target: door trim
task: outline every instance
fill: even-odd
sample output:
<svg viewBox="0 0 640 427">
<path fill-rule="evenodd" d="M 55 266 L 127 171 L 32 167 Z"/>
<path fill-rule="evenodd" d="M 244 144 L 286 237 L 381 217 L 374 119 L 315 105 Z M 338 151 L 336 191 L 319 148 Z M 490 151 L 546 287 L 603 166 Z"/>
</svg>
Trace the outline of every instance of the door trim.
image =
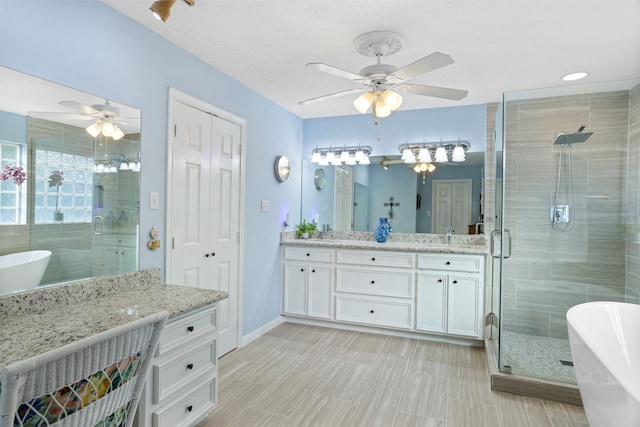
<svg viewBox="0 0 640 427">
<path fill-rule="evenodd" d="M 173 236 L 171 227 L 172 221 L 170 205 L 173 192 L 171 175 L 172 167 L 173 136 L 175 131 L 174 106 L 177 101 L 238 125 L 241 129 L 240 146 L 240 188 L 239 207 L 238 266 L 238 290 L 237 311 L 238 315 L 237 324 L 237 342 L 239 347 L 241 342 L 243 326 L 243 290 L 244 254 L 245 208 L 245 160 L 246 130 L 246 120 L 242 118 L 185 93 L 169 87 L 168 111 L 167 148 L 166 198 L 165 202 L 166 222 L 165 226 L 166 236 Z M 164 261 L 165 271 L 164 278 L 171 277 L 169 273 L 172 242 L 168 241 L 165 245 L 165 257 Z"/>
</svg>

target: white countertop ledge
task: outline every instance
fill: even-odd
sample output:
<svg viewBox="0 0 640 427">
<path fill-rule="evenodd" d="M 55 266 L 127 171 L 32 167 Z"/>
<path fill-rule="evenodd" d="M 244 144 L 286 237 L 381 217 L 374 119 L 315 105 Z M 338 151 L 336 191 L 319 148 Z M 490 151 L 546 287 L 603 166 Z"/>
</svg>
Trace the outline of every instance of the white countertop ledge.
<svg viewBox="0 0 640 427">
<path fill-rule="evenodd" d="M 383 243 L 379 243 L 374 240 L 354 240 L 322 239 L 311 238 L 307 239 L 297 239 L 283 240 L 280 242 L 282 246 L 299 247 L 315 247 L 345 249 L 356 249 L 405 252 L 430 253 L 459 254 L 464 254 L 485 255 L 489 252 L 486 244 L 480 244 L 466 245 L 457 243 L 447 244 L 417 242 L 397 241 L 388 241 Z"/>
</svg>

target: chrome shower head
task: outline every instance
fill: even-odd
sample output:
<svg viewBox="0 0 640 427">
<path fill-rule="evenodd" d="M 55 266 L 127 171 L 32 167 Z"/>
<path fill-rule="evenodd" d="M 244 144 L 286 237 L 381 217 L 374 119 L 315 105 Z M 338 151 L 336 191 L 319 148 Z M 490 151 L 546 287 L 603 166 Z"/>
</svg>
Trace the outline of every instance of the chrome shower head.
<svg viewBox="0 0 640 427">
<path fill-rule="evenodd" d="M 558 145 L 570 145 L 576 143 L 581 143 L 586 141 L 594 132 L 590 132 L 582 133 L 586 126 L 582 126 L 575 132 L 570 134 L 566 134 L 560 133 L 554 143 Z"/>
</svg>

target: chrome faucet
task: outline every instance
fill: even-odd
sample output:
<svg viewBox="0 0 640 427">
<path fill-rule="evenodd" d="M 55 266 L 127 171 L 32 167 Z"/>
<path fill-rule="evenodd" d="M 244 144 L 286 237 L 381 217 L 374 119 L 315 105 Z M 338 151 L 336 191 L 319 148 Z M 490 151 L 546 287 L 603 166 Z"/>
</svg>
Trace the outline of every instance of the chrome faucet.
<svg viewBox="0 0 640 427">
<path fill-rule="evenodd" d="M 446 237 L 447 235 L 447 244 L 451 244 L 451 239 L 454 232 L 454 231 L 451 226 L 449 228 L 448 226 Z"/>
</svg>

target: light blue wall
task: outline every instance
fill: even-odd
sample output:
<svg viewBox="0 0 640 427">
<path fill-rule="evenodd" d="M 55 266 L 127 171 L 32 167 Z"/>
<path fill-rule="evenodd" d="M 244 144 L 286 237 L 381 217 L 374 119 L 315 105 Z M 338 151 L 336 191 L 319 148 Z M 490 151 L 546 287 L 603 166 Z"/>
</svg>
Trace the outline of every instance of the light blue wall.
<svg viewBox="0 0 640 427">
<path fill-rule="evenodd" d="M 399 155 L 398 146 L 403 143 L 435 142 L 442 140 L 466 140 L 471 142 L 471 151 L 485 151 L 486 125 L 486 104 L 394 112 L 389 117 L 379 120 L 379 126 L 375 126 L 371 114 L 304 120 L 304 134 L 303 157 L 310 158 L 312 149 L 317 146 L 321 147 L 364 144 L 372 146 L 374 156 L 387 155 Z M 377 140 L 379 130 L 381 139 Z"/>
<path fill-rule="evenodd" d="M 0 65 L 11 68 L 141 109 L 142 113 L 142 157 L 144 170 L 141 179 L 142 200 L 148 200 L 149 191 L 159 191 L 161 206 L 166 203 L 167 125 L 168 87 L 175 88 L 247 120 L 246 147 L 244 288 L 243 303 L 243 336 L 275 318 L 280 314 L 280 286 L 281 278 L 279 236 L 284 212 L 291 211 L 294 218 L 299 217 L 300 197 L 300 159 L 302 139 L 302 120 L 272 102 L 167 41 L 163 38 L 96 0 L 70 1 L 2 0 L 0 4 Z M 155 226 L 165 244 L 165 209 L 149 210 L 146 203 L 141 204 L 141 269 L 164 267 L 164 252 L 146 250 L 146 232 Z M 274 179 L 273 162 L 278 153 L 288 156 L 292 164 L 291 180 L 281 184 Z M 260 199 L 271 200 L 271 213 L 260 213 Z"/>
</svg>

